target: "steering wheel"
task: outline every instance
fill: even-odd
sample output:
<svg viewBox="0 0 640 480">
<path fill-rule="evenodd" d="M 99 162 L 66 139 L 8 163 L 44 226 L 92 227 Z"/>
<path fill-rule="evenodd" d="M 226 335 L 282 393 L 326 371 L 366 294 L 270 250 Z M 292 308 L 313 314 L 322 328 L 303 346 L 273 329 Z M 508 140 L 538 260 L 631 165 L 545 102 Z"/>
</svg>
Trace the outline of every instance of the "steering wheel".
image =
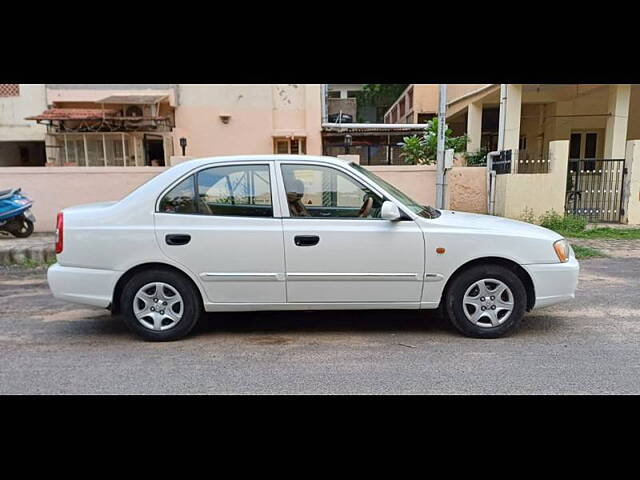
<svg viewBox="0 0 640 480">
<path fill-rule="evenodd" d="M 373 206 L 374 200 L 372 196 L 367 194 L 365 197 L 363 204 L 361 208 L 358 213 L 358 217 L 363 218 L 364 218 L 368 217 L 370 213 Z"/>
</svg>

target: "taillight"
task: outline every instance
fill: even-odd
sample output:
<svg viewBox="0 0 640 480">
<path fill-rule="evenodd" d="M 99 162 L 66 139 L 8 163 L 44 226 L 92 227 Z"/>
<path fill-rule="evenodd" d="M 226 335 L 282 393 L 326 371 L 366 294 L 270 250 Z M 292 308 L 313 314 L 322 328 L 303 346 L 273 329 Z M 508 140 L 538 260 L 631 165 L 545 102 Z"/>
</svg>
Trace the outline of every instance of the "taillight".
<svg viewBox="0 0 640 480">
<path fill-rule="evenodd" d="M 56 254 L 60 254 L 63 250 L 63 213 L 61 212 L 57 214 L 56 231 L 56 239 L 55 250 Z"/>
</svg>

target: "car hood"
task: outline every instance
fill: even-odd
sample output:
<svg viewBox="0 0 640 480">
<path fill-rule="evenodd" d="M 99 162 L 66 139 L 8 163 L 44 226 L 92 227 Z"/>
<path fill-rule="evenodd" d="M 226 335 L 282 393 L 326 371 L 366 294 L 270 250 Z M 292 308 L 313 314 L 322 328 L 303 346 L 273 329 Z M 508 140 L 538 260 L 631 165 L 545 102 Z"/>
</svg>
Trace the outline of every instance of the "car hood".
<svg viewBox="0 0 640 480">
<path fill-rule="evenodd" d="M 490 215 L 486 215 L 446 210 L 441 210 L 440 217 L 433 219 L 423 219 L 429 226 L 440 226 L 444 228 L 449 227 L 457 229 L 473 231 L 495 232 L 504 235 L 509 235 L 521 237 L 532 237 L 551 240 L 554 241 L 563 237 L 552 230 L 528 223 L 501 217 Z"/>
</svg>

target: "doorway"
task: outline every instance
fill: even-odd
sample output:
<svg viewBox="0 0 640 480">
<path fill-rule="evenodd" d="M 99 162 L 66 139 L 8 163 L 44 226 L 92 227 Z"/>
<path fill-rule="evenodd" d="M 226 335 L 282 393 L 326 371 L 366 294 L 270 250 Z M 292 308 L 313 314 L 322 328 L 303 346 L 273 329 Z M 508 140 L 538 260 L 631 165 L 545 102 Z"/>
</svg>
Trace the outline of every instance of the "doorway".
<svg viewBox="0 0 640 480">
<path fill-rule="evenodd" d="M 165 166 L 164 138 L 159 135 L 145 135 L 143 141 L 144 141 L 145 161 L 145 165 L 150 166 Z"/>
<path fill-rule="evenodd" d="M 591 222 L 619 222 L 623 215 L 622 195 L 626 171 L 624 159 L 603 158 L 603 144 L 604 131 L 589 130 L 579 131 L 573 130 L 570 136 L 566 202 L 565 207 L 566 213 L 582 217 Z"/>
<path fill-rule="evenodd" d="M 44 166 L 46 162 L 45 142 L 35 141 L 9 141 L 7 142 L 0 142 L 0 166 Z"/>
<path fill-rule="evenodd" d="M 598 155 L 600 140 L 600 134 L 596 131 L 572 131 L 570 136 L 569 153 L 569 160 L 586 160 L 583 166 L 589 170 L 594 170 L 596 166 L 596 159 L 603 156 Z"/>
</svg>

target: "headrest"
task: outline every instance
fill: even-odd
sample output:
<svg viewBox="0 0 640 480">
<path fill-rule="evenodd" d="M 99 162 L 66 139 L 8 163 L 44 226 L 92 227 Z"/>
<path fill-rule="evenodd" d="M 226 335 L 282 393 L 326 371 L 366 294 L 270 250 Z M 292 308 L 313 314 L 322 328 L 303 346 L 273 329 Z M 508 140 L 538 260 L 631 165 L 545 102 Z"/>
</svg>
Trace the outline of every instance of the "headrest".
<svg viewBox="0 0 640 480">
<path fill-rule="evenodd" d="M 285 183 L 286 189 L 288 193 L 295 193 L 301 196 L 304 194 L 304 182 L 294 177 L 286 180 Z"/>
</svg>

